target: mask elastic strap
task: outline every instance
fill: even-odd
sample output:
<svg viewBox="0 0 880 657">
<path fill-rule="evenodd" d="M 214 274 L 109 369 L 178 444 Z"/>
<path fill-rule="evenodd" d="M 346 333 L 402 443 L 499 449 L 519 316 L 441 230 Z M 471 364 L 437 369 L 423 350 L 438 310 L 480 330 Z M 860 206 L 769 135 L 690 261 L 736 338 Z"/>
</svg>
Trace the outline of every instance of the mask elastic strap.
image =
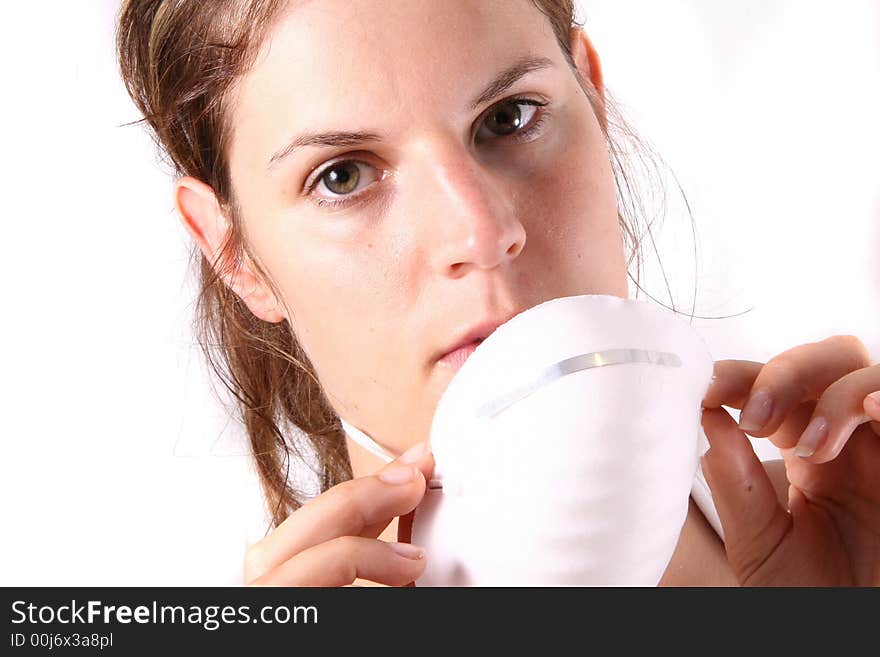
<svg viewBox="0 0 880 657">
<path fill-rule="evenodd" d="M 363 432 L 352 425 L 345 420 L 340 418 L 343 427 L 348 436 L 362 447 L 383 460 L 387 463 L 394 460 L 397 457 L 373 440 Z"/>
</svg>

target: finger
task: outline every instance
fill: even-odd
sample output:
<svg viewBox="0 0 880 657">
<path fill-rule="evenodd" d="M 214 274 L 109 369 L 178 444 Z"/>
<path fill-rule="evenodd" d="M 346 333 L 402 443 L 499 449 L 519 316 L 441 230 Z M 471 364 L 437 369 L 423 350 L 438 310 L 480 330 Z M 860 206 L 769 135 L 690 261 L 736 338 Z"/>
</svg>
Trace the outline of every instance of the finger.
<svg viewBox="0 0 880 657">
<path fill-rule="evenodd" d="M 720 408 L 724 406 L 740 409 L 745 405 L 749 394 L 764 364 L 759 362 L 743 360 L 723 360 L 715 362 L 713 379 L 702 403 L 703 408 Z M 789 448 L 794 447 L 809 422 L 815 405 L 815 401 L 807 401 L 792 409 L 775 432 L 767 438 L 779 448 Z"/>
<path fill-rule="evenodd" d="M 812 416 L 816 405 L 816 401 L 807 401 L 793 408 L 785 418 L 780 426 L 774 433 L 767 437 L 768 440 L 781 449 L 786 449 L 794 447 L 797 443 L 802 434 L 807 427 Z"/>
<path fill-rule="evenodd" d="M 435 464 L 433 455 L 427 442 L 415 446 L 399 457 L 398 459 L 406 458 L 422 472 L 426 482 L 430 481 L 433 474 Z M 381 535 L 393 518 L 389 518 L 368 526 L 358 535 L 370 538 L 375 538 Z M 423 451 L 415 449 L 420 447 Z"/>
<path fill-rule="evenodd" d="M 739 425 L 740 429 L 755 437 L 768 437 L 776 432 L 790 412 L 802 402 L 818 399 L 830 385 L 851 372 L 870 365 L 869 355 L 861 341 L 852 336 L 835 336 L 819 342 L 802 345 L 786 351 L 767 362 L 761 370 L 753 384 L 747 401 L 742 410 Z"/>
<path fill-rule="evenodd" d="M 790 519 L 780 503 L 775 489 L 746 435 L 739 429 L 731 416 L 724 409 L 705 409 L 702 414 L 702 425 L 711 447 L 702 459 L 702 467 L 722 524 L 726 552 L 734 571 L 743 583 L 748 580 L 777 546 L 790 527 Z"/>
<path fill-rule="evenodd" d="M 335 587 L 349 585 L 359 578 L 391 586 L 401 586 L 419 577 L 424 569 L 426 561 L 423 548 L 408 544 L 392 543 L 356 536 L 343 536 L 311 547 L 299 553 L 252 581 L 249 585 L 260 586 L 331 586 Z"/>
<path fill-rule="evenodd" d="M 870 423 L 871 427 L 876 434 L 880 437 L 880 391 L 876 391 L 866 396 L 865 400 L 863 402 L 863 407 L 867 415 L 871 418 Z"/>
<path fill-rule="evenodd" d="M 703 408 L 719 408 L 723 405 L 739 409 L 744 405 L 754 382 L 765 363 L 746 360 L 719 360 L 714 363 L 713 377 L 702 403 Z"/>
<path fill-rule="evenodd" d="M 725 360 L 715 362 L 715 374 L 703 402 L 703 408 L 718 408 L 723 405 L 739 409 L 744 405 L 749 392 L 763 365 L 759 362 L 736 360 Z M 779 427 L 772 435 L 767 436 L 772 443 L 782 449 L 795 448 L 814 415 L 816 401 L 805 401 L 789 411 Z M 880 401 L 876 402 L 866 395 L 863 408 L 865 413 L 871 417 L 871 425 L 875 432 L 880 436 Z M 866 388 L 872 388 L 869 382 Z"/>
<path fill-rule="evenodd" d="M 417 466 L 407 461 L 413 458 L 411 453 L 402 455 L 374 474 L 340 483 L 305 504 L 286 519 L 268 535 L 250 547 L 246 556 L 245 568 L 246 576 L 254 579 L 305 549 L 341 536 L 356 536 L 367 530 L 371 533 L 377 530 L 376 537 L 392 519 L 415 508 L 424 495 L 426 484 L 423 469 L 433 470 L 433 458 L 429 452 L 416 456 Z"/>
<path fill-rule="evenodd" d="M 808 459 L 814 463 L 824 463 L 837 457 L 858 426 L 872 420 L 872 415 L 868 411 L 870 393 L 880 389 L 880 365 L 858 369 L 842 377 L 830 385 L 824 392 L 818 401 L 809 423 L 796 446 L 794 454 Z"/>
</svg>

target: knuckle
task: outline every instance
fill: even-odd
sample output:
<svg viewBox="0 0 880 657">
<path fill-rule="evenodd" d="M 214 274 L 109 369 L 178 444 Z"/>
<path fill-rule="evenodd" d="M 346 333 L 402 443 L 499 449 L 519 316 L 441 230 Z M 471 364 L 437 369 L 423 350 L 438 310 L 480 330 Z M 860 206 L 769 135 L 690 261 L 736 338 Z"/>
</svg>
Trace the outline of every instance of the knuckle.
<svg viewBox="0 0 880 657">
<path fill-rule="evenodd" d="M 828 342 L 846 347 L 853 348 L 859 348 L 863 346 L 862 341 L 857 336 L 849 334 L 840 334 L 829 337 L 824 342 Z"/>
<path fill-rule="evenodd" d="M 774 357 L 767 362 L 761 370 L 758 378 L 763 385 L 772 388 L 788 387 L 802 385 L 801 351 L 791 350 Z"/>
<path fill-rule="evenodd" d="M 870 365 L 870 356 L 867 348 L 863 342 L 857 336 L 847 334 L 843 335 L 832 336 L 829 340 L 836 344 L 853 358 L 857 367 L 865 367 Z"/>
<path fill-rule="evenodd" d="M 810 345 L 804 345 L 783 353 L 768 361 L 760 373 L 758 386 L 769 388 L 774 395 L 780 395 L 787 399 L 803 400 L 808 398 L 811 384 L 808 374 L 808 368 L 809 356 L 805 350 Z"/>
<path fill-rule="evenodd" d="M 768 371 L 784 376 L 789 376 L 798 371 L 802 360 L 808 358 L 808 354 L 811 349 L 811 345 L 800 345 L 776 355 L 767 362 L 762 369 L 762 374 Z"/>
<path fill-rule="evenodd" d="M 333 495 L 336 499 L 340 506 L 346 507 L 346 508 L 352 505 L 356 496 L 356 492 L 354 488 L 354 480 L 350 480 L 339 484 L 331 489 L 328 493 Z"/>
<path fill-rule="evenodd" d="M 336 496 L 341 516 L 340 521 L 347 526 L 351 526 L 358 523 L 362 524 L 366 523 L 366 515 L 363 508 L 363 496 L 358 494 L 359 486 L 358 480 L 350 480 L 337 486 Z"/>
<path fill-rule="evenodd" d="M 260 543 L 255 543 L 248 548 L 244 557 L 244 582 L 250 582 L 255 580 L 262 575 L 265 569 L 265 557 Z"/>
<path fill-rule="evenodd" d="M 357 576 L 357 558 L 360 547 L 360 542 L 357 537 L 351 536 L 341 536 L 330 541 L 330 563 L 328 567 L 332 571 L 333 579 L 337 581 L 350 583 L 354 581 Z"/>
<path fill-rule="evenodd" d="M 267 573 L 245 581 L 244 585 L 247 587 L 258 587 L 277 586 L 273 573 Z"/>
<path fill-rule="evenodd" d="M 359 542 L 357 538 L 353 536 L 340 536 L 332 540 L 334 551 L 337 556 L 347 559 L 352 557 L 356 553 L 359 546 Z"/>
</svg>

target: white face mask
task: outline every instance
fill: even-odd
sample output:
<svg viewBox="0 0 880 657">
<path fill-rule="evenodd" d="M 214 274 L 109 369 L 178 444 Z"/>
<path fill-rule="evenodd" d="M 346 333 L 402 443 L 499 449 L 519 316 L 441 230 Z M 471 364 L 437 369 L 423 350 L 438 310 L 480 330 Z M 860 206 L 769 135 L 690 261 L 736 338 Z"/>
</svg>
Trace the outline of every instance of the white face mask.
<svg viewBox="0 0 880 657">
<path fill-rule="evenodd" d="M 413 517 L 412 542 L 427 548 L 427 566 L 418 586 L 519 585 L 656 585 L 665 571 L 679 538 L 691 495 L 720 535 L 720 524 L 698 462 L 708 446 L 700 426 L 701 403 L 712 377 L 713 361 L 704 342 L 689 325 L 669 312 L 645 302 L 603 295 L 583 295 L 555 299 L 518 314 L 482 342 L 453 378 L 437 405 L 429 436 L 435 460 L 434 479 Z M 342 424 L 350 438 L 387 462 L 395 456 L 343 419 Z"/>
</svg>

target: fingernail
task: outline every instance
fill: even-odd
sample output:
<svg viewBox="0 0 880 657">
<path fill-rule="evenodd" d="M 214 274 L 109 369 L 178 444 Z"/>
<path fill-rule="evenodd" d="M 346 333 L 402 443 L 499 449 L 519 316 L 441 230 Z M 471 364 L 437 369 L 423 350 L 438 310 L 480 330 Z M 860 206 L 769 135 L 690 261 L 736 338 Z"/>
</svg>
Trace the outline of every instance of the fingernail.
<svg viewBox="0 0 880 657">
<path fill-rule="evenodd" d="M 399 465 L 380 472 L 378 476 L 380 480 L 390 484 L 403 484 L 412 480 L 415 473 L 414 467 L 407 465 Z"/>
<path fill-rule="evenodd" d="M 744 432 L 751 433 L 760 431 L 766 424 L 770 418 L 772 413 L 772 405 L 773 401 L 770 392 L 762 389 L 756 392 L 751 395 L 741 413 L 738 427 Z"/>
<path fill-rule="evenodd" d="M 813 418 L 803 433 L 794 450 L 794 454 L 801 457 L 808 457 L 814 454 L 820 444 L 826 437 L 828 433 L 828 423 L 825 418 L 817 416 Z"/>
<path fill-rule="evenodd" d="M 880 391 L 876 391 L 871 393 L 867 395 L 867 398 L 871 399 L 874 403 L 880 406 Z"/>
<path fill-rule="evenodd" d="M 420 460 L 427 454 L 429 450 L 427 442 L 422 442 L 413 446 L 407 450 L 400 456 L 398 460 L 403 463 L 414 463 Z"/>
<path fill-rule="evenodd" d="M 424 549 L 418 546 L 407 543 L 393 542 L 389 542 L 388 545 L 390 549 L 401 556 L 409 559 L 418 560 L 423 558 L 425 553 Z"/>
</svg>

